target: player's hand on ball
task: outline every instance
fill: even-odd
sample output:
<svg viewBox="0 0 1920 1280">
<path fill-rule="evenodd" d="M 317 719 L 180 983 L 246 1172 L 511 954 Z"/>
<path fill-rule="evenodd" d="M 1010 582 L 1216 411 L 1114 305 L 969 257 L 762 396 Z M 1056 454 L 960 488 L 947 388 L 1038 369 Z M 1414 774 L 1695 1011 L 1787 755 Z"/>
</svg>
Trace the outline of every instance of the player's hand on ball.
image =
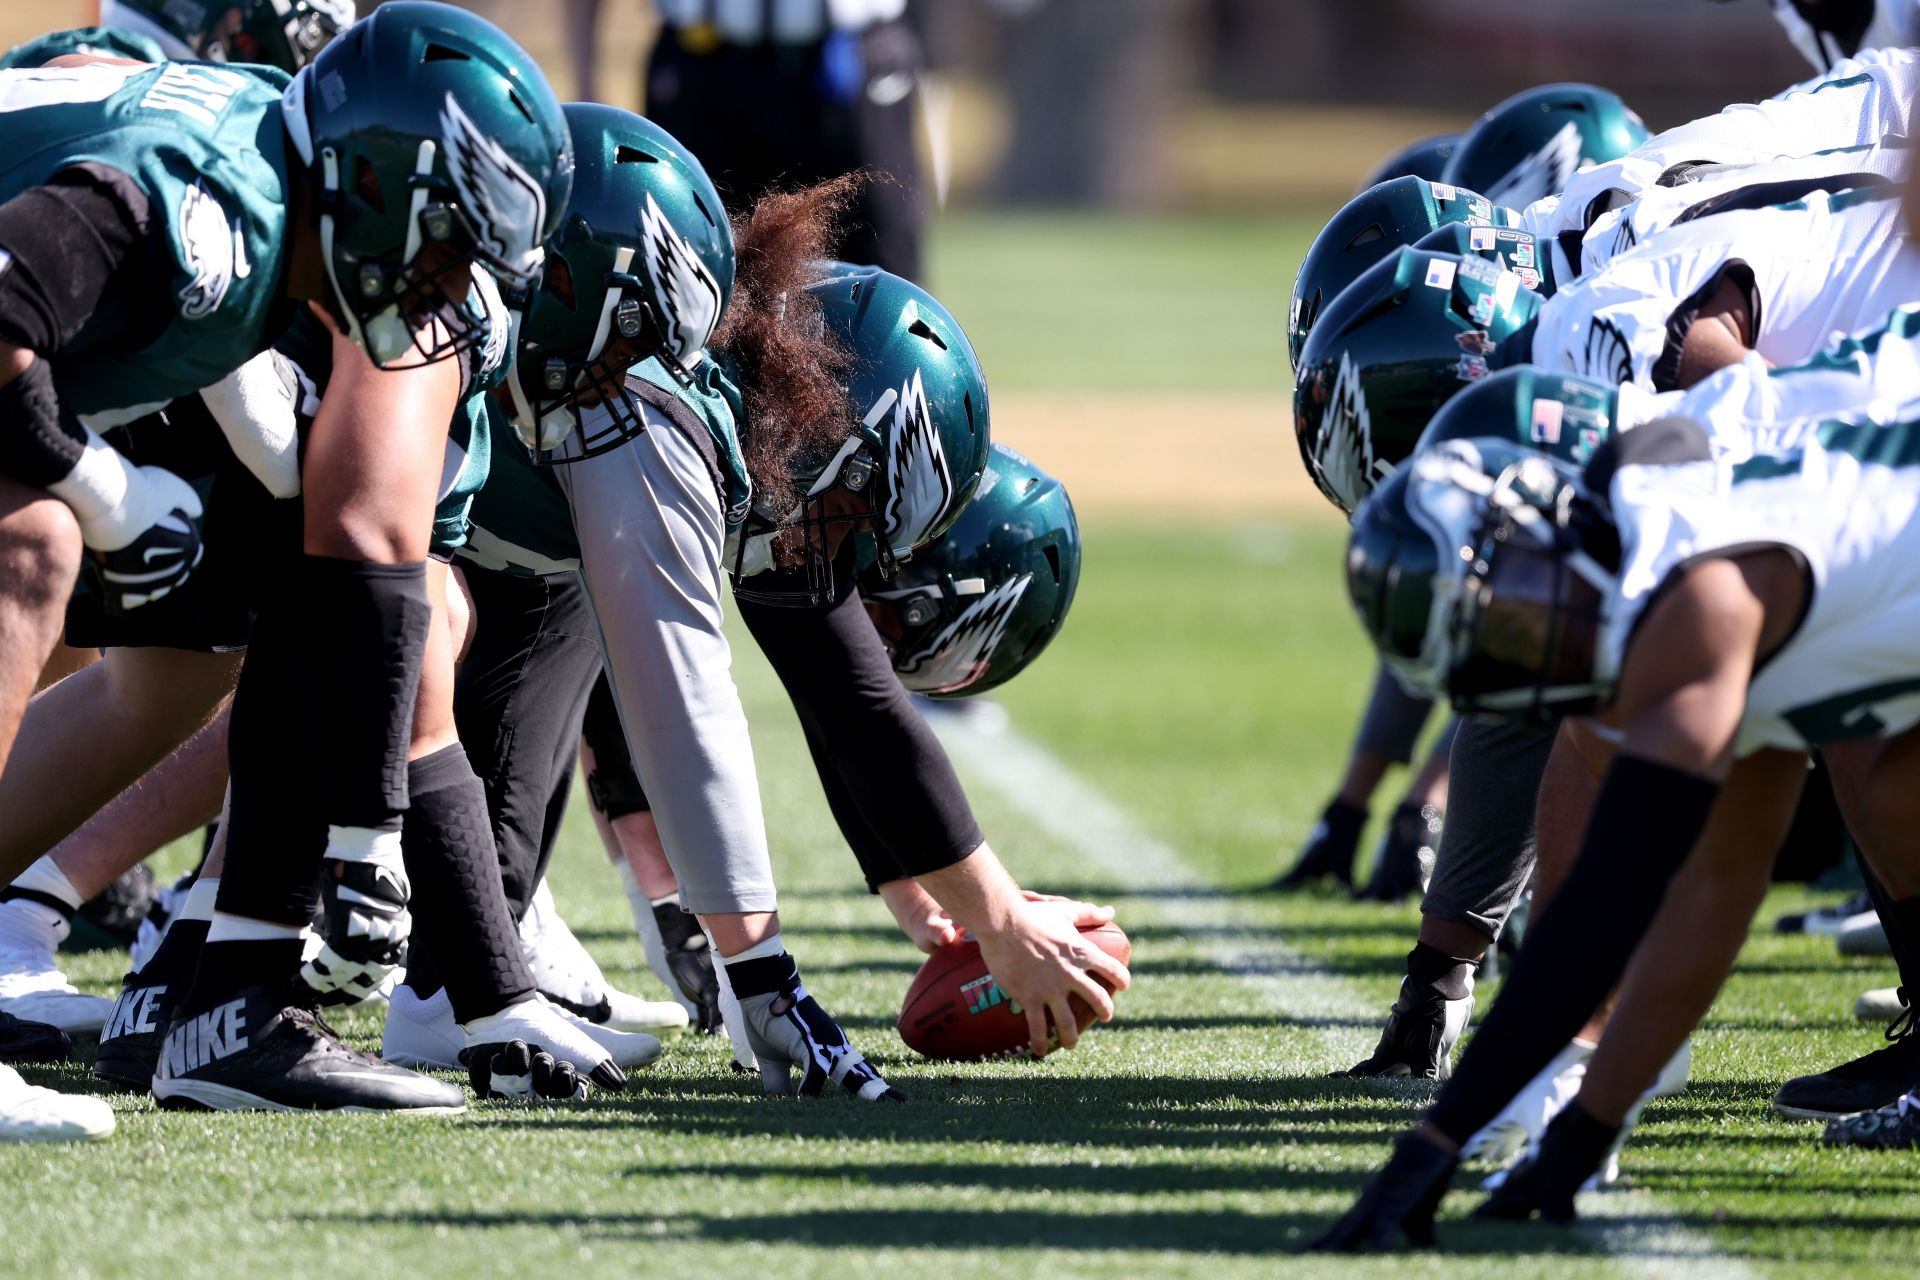
<svg viewBox="0 0 1920 1280">
<path fill-rule="evenodd" d="M 1022 897 L 1030 903 L 1049 904 L 1066 913 L 1071 924 L 1077 929 L 1088 929 L 1111 923 L 1115 918 L 1116 912 L 1112 906 L 1095 904 L 1059 895 L 1049 894 L 1022 889 Z"/>
<path fill-rule="evenodd" d="M 483 1099 L 560 1102 L 583 1101 L 589 1094 L 588 1084 L 572 1063 L 516 1039 L 503 1044 L 485 1044 L 472 1047 L 463 1053 L 468 1065 L 471 1085 L 476 1095 Z"/>
<path fill-rule="evenodd" d="M 809 995 L 796 974 L 789 985 L 777 992 L 741 999 L 740 1006 L 749 1045 L 755 1055 L 766 1092 L 777 1094 L 819 1095 L 831 1081 L 863 1100 L 904 1101 L 906 1097 L 888 1083 L 851 1044 L 838 1022 Z"/>
<path fill-rule="evenodd" d="M 976 933 L 983 958 L 1004 992 L 1024 1010 L 1028 1025 L 1031 1051 L 1038 1057 L 1050 1051 L 1057 1033 L 1059 1047 L 1070 1049 L 1077 1045 L 1081 1021 L 1072 1005 L 1076 997 L 1092 1010 L 1095 1021 L 1110 1022 L 1114 1014 L 1113 994 L 1130 986 L 1131 976 L 1123 963 L 1084 938 L 1070 910 L 1061 910 L 1058 902 L 1026 901 L 1004 927 L 990 934 Z"/>
<path fill-rule="evenodd" d="M 925 954 L 932 955 L 942 947 L 954 944 L 962 938 L 963 931 L 948 912 L 917 882 L 908 877 L 879 885 L 879 894 L 910 941 Z"/>
</svg>

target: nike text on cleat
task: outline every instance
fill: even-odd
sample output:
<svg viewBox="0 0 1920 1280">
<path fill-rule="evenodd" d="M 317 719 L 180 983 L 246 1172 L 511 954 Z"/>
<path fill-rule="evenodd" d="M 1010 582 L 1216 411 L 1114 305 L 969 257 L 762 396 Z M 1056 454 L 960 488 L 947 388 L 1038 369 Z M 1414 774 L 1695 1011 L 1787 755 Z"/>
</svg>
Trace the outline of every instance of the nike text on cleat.
<svg viewBox="0 0 1920 1280">
<path fill-rule="evenodd" d="M 112 1108 L 100 1098 L 66 1094 L 28 1084 L 10 1067 L 0 1064 L 0 1142 L 63 1142 L 104 1138 L 113 1132 L 115 1124 Z"/>
<path fill-rule="evenodd" d="M 101 1032 L 93 1073 L 98 1077 L 143 1093 L 149 1090 L 160 1053 L 161 1041 L 179 996 L 170 983 L 141 984 L 138 974 L 128 973 L 123 980 L 122 989 Z"/>
<path fill-rule="evenodd" d="M 163 1107 L 188 1109 L 293 1111 L 314 1110 L 454 1114 L 465 1109 L 465 1093 L 458 1087 L 385 1062 L 347 1047 L 332 1030 L 312 1012 L 285 1004 L 280 996 L 263 988 L 251 988 L 212 1009 L 177 1015 L 164 1036 L 152 1090 Z"/>
</svg>

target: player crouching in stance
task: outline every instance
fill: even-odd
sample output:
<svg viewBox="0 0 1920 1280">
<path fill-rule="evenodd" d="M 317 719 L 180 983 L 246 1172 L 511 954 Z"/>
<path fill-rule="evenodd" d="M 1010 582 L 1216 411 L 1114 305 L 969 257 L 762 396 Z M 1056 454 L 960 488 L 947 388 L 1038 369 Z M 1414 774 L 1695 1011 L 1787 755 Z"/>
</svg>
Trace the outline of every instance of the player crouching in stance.
<svg viewBox="0 0 1920 1280">
<path fill-rule="evenodd" d="M 1486 1217 L 1571 1219 L 1574 1193 L 1602 1165 L 1637 1101 L 1729 971 L 1797 798 L 1809 748 L 1879 739 L 1864 781 L 1862 842 L 1885 852 L 1910 828 L 1920 702 L 1920 664 L 1910 640 L 1920 609 L 1920 406 L 1908 406 L 1886 425 L 1868 416 L 1778 426 L 1765 451 L 1712 454 L 1705 431 L 1689 418 L 1652 421 L 1603 445 L 1582 477 L 1571 465 L 1503 440 L 1447 440 L 1419 453 L 1357 511 L 1348 562 L 1350 592 L 1372 640 L 1403 676 L 1465 708 L 1514 718 L 1587 714 L 1581 749 L 1606 768 L 1578 858 L 1449 1084 L 1349 1212 L 1314 1247 L 1338 1252 L 1384 1247 L 1400 1229 L 1415 1243 L 1432 1243 L 1434 1216 L 1465 1142 L 1553 1057 L 1624 972 L 1620 1001 L 1576 1098 L 1545 1132 L 1537 1151 L 1480 1210 Z M 1920 912 L 1920 876 L 1900 864 L 1885 866 L 1900 912 Z"/>
</svg>

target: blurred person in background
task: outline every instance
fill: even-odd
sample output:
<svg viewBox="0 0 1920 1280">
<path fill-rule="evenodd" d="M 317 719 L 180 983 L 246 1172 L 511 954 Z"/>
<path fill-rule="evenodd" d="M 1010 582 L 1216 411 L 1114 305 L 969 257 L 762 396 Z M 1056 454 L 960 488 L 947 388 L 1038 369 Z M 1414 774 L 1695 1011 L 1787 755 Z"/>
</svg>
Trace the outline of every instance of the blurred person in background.
<svg viewBox="0 0 1920 1280">
<path fill-rule="evenodd" d="M 920 36 L 907 17 L 908 0 L 654 0 L 662 24 L 645 69 L 645 113 L 699 156 L 731 210 L 746 209 L 770 189 L 793 189 L 864 169 L 873 175 L 854 202 L 837 255 L 849 262 L 874 265 L 913 281 L 920 277 L 924 209 L 914 123 L 923 61 Z M 594 55 L 600 0 L 568 0 L 569 43 L 582 96 L 595 97 Z"/>
</svg>

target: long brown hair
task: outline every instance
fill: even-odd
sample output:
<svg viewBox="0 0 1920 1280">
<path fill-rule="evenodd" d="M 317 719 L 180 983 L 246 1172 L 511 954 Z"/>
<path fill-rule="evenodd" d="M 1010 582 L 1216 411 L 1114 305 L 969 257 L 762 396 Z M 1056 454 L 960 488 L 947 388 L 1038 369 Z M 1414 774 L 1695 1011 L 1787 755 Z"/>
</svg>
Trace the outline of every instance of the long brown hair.
<svg viewBox="0 0 1920 1280">
<path fill-rule="evenodd" d="M 759 504 L 783 513 L 798 499 L 790 471 L 796 456 L 830 453 L 848 430 L 844 376 L 850 353 L 826 331 L 817 299 L 807 290 L 817 262 L 828 257 L 840 231 L 839 219 L 858 191 L 863 176 L 854 174 L 795 190 L 770 192 L 732 220 L 736 249 L 736 271 L 731 298 L 712 345 L 735 369 L 746 412 L 740 441 Z"/>
</svg>

